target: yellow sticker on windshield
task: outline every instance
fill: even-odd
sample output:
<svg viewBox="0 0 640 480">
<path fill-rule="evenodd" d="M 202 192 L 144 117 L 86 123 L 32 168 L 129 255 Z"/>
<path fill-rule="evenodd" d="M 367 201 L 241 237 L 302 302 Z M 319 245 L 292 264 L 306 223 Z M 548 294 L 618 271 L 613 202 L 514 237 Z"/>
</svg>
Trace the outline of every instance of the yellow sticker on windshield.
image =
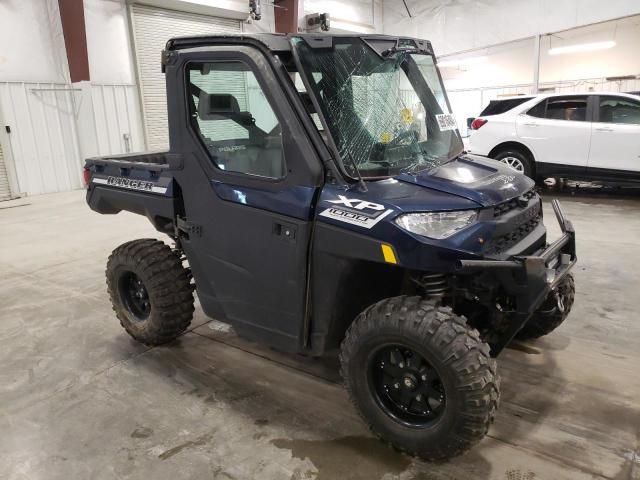
<svg viewBox="0 0 640 480">
<path fill-rule="evenodd" d="M 408 125 L 409 124 L 413 123 L 414 117 L 414 115 L 412 109 L 408 108 L 404 108 L 401 110 L 401 114 L 402 122 Z"/>
<path fill-rule="evenodd" d="M 380 142 L 384 144 L 387 144 L 391 142 L 392 138 L 392 134 L 388 132 L 383 132 L 380 137 Z"/>
</svg>

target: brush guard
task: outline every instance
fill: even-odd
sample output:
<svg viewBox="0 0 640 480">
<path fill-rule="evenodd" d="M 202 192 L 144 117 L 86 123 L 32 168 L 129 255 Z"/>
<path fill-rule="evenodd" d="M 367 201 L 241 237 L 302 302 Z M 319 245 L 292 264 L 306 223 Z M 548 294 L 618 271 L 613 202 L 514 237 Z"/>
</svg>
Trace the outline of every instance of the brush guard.
<svg viewBox="0 0 640 480">
<path fill-rule="evenodd" d="M 459 260 L 457 267 L 459 272 L 471 272 L 479 270 L 492 270 L 506 292 L 515 298 L 516 308 L 509 326 L 491 346 L 491 354 L 494 358 L 506 347 L 541 305 L 550 293 L 555 290 L 577 261 L 575 243 L 575 231 L 570 221 L 566 218 L 558 200 L 553 200 L 552 206 L 562 232 L 561 237 L 542 250 L 531 256 L 515 256 L 508 260 Z"/>
</svg>

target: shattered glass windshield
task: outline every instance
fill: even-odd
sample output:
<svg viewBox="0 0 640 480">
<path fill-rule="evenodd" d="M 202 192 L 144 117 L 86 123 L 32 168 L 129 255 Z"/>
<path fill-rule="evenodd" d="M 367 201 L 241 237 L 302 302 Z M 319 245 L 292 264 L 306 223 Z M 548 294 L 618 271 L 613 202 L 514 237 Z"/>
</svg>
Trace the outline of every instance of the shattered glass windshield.
<svg viewBox="0 0 640 480">
<path fill-rule="evenodd" d="M 298 52 L 303 72 L 324 116 L 346 172 L 353 177 L 357 177 L 356 166 L 362 176 L 367 178 L 386 177 L 404 172 L 413 173 L 443 164 L 460 154 L 463 148 L 456 124 L 447 103 L 445 93 L 432 56 L 414 51 L 396 50 L 384 56 L 377 53 L 359 37 L 333 38 L 332 48 L 311 48 L 303 38 L 297 37 L 292 40 Z"/>
</svg>

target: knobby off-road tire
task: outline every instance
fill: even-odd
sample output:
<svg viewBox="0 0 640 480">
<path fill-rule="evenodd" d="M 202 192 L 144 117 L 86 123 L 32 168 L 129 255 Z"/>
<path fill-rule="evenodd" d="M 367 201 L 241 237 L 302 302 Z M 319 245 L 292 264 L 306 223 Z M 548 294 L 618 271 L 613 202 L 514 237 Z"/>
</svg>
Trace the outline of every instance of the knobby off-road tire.
<svg viewBox="0 0 640 480">
<path fill-rule="evenodd" d="M 525 325 L 516 336 L 517 339 L 524 340 L 535 339 L 546 335 L 550 333 L 560 326 L 568 316 L 570 312 L 575 299 L 575 282 L 572 274 L 568 274 L 563 280 L 557 288 L 558 294 L 561 295 L 564 306 L 563 312 L 558 307 L 554 292 L 551 292 L 540 308 L 536 311 Z"/>
<path fill-rule="evenodd" d="M 141 239 L 128 242 L 116 248 L 109 257 L 106 270 L 106 275 L 108 290 L 113 309 L 125 330 L 135 339 L 143 344 L 151 346 L 163 344 L 174 340 L 188 328 L 193 317 L 194 307 L 193 289 L 189 276 L 178 255 L 162 242 L 154 239 Z"/>
<path fill-rule="evenodd" d="M 371 306 L 359 315 L 348 330 L 341 347 L 341 373 L 353 404 L 373 433 L 396 449 L 428 461 L 444 460 L 461 454 L 485 437 L 494 418 L 499 399 L 499 383 L 495 361 L 489 356 L 489 346 L 480 339 L 478 331 L 468 326 L 464 318 L 453 313 L 451 309 L 417 297 L 400 296 L 383 300 Z M 386 352 L 390 345 L 403 345 L 415 353 L 409 359 L 420 357 L 429 365 L 424 375 L 418 374 L 422 379 L 438 377 L 441 392 L 444 398 L 440 406 L 431 410 L 440 412 L 436 418 L 421 425 L 409 425 L 401 411 L 396 417 L 397 407 L 384 396 L 386 385 L 381 396 L 372 378 L 383 378 L 384 383 L 388 377 L 375 377 L 376 362 L 380 351 Z M 409 409 L 422 406 L 412 398 Z M 404 377 L 404 383 L 411 384 L 415 375 Z M 412 393 L 434 389 L 432 384 L 422 391 L 417 387 Z M 388 388 L 398 388 L 397 384 L 398 382 Z M 402 365 L 396 362 L 395 368 Z"/>
</svg>

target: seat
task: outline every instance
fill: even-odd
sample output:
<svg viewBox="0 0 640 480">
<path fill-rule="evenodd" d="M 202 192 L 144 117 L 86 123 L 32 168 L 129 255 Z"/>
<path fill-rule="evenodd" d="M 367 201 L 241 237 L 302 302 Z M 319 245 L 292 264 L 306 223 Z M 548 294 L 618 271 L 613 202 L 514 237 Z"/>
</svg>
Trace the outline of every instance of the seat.
<svg viewBox="0 0 640 480">
<path fill-rule="evenodd" d="M 281 131 L 279 126 L 267 134 L 256 126 L 254 118 L 250 112 L 240 111 L 239 104 L 236 98 L 229 94 L 209 94 L 201 90 L 198 101 L 198 119 L 205 122 L 212 121 L 210 125 L 200 125 L 200 129 L 204 138 L 210 137 L 206 144 L 218 166 L 225 170 L 273 178 L 282 178 L 285 174 L 282 147 Z M 224 140 L 215 140 L 216 137 L 228 137 L 222 129 L 233 129 L 243 130 L 237 132 L 239 138 L 231 138 Z"/>
</svg>

